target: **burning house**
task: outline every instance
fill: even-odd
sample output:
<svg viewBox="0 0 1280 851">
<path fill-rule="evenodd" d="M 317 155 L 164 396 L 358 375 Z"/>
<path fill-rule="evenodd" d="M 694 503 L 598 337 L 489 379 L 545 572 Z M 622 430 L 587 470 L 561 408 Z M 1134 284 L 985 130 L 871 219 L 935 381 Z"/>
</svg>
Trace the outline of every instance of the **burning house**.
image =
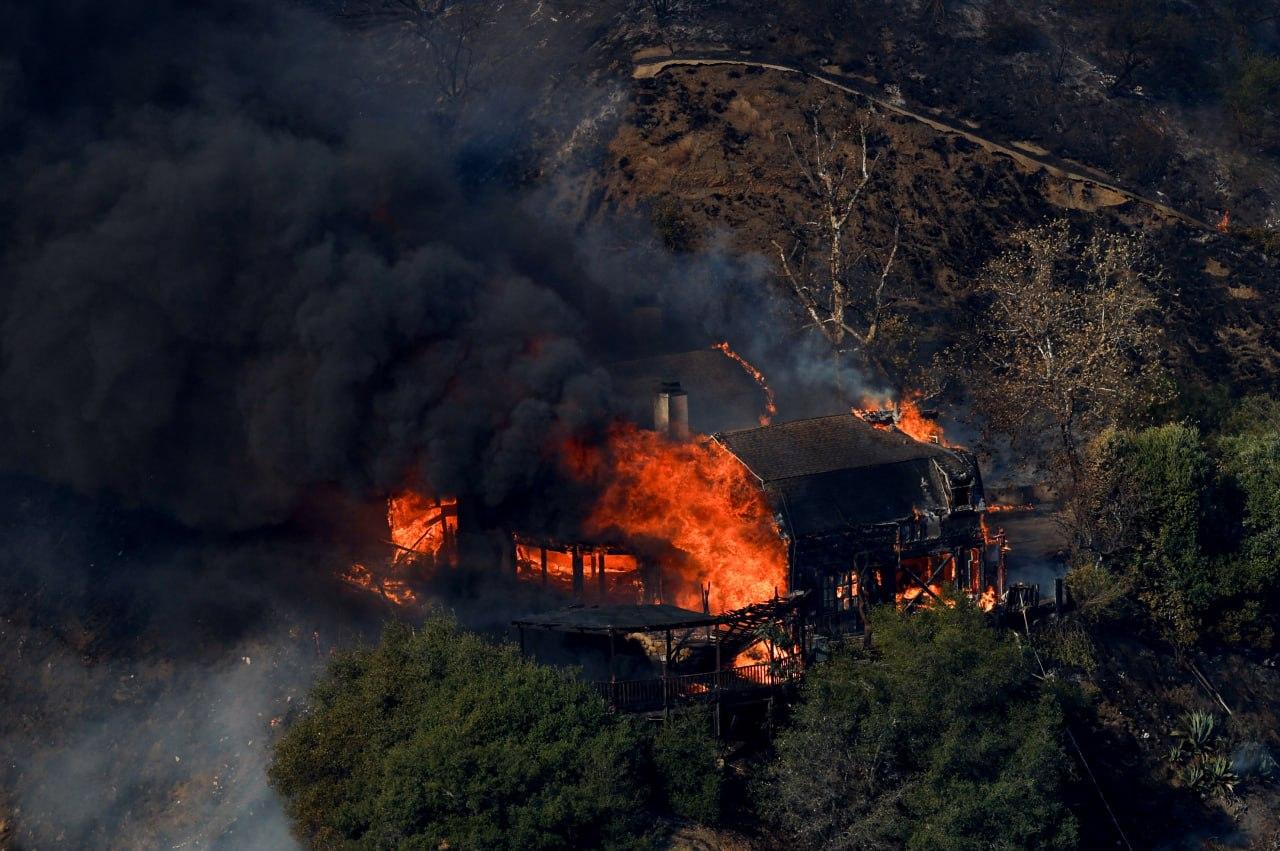
<svg viewBox="0 0 1280 851">
<path fill-rule="evenodd" d="M 575 505 L 574 519 L 549 526 L 517 522 L 497 532 L 507 551 L 507 568 L 521 581 L 537 584 L 574 604 L 515 620 L 522 644 L 544 660 L 577 664 L 615 706 L 651 710 L 704 699 L 737 707 L 767 701 L 798 678 L 815 632 L 859 631 L 871 604 L 889 602 L 908 608 L 945 602 L 948 594 L 967 595 L 985 608 L 994 607 L 1006 589 L 1003 535 L 988 532 L 981 474 L 973 454 L 945 444 L 936 425 L 910 402 L 774 424 L 771 393 L 760 417 L 761 376 L 726 347 L 689 358 L 631 365 L 633 385 L 643 388 L 645 405 L 604 431 L 559 446 L 561 470 L 589 504 Z M 467 516 L 453 500 L 403 495 L 389 502 L 393 570 L 408 576 L 456 564 L 458 535 L 466 535 Z M 412 600 L 412 589 L 401 579 L 383 579 L 377 589 L 393 604 Z M 377 583 L 362 567 L 349 580 L 364 587 Z M 707 434 L 710 422 L 727 427 Z"/>
<path fill-rule="evenodd" d="M 1005 584 L 1003 537 L 987 532 L 981 477 L 975 458 L 966 451 L 916 439 L 895 426 L 892 413 L 879 421 L 853 413 L 720 433 L 713 437 L 749 470 L 771 503 L 788 552 L 788 588 L 811 592 L 811 609 L 829 623 L 859 623 L 868 603 L 896 601 L 910 607 L 926 600 L 940 600 L 944 586 L 971 596 L 988 607 L 994 604 Z"/>
<path fill-rule="evenodd" d="M 760 409 L 760 375 L 726 348 L 629 366 L 634 384 L 645 387 L 646 411 L 631 412 L 632 420 L 650 419 L 651 429 L 620 421 L 603 435 L 560 447 L 562 468 L 595 503 L 555 534 L 531 524 L 507 528 L 508 568 L 521 580 L 537 583 L 581 603 L 597 605 L 668 605 L 701 615 L 718 615 L 793 593 L 804 597 L 807 614 L 826 629 L 860 629 L 868 604 L 894 601 L 908 608 L 942 600 L 945 591 L 971 596 L 985 608 L 993 607 L 1006 590 L 1003 534 L 988 531 L 981 475 L 973 454 L 944 443 L 936 426 L 911 403 L 773 424 L 768 423 L 703 433 L 709 422 L 739 424 L 756 420 Z M 454 501 L 401 497 L 392 500 L 388 516 L 398 565 L 448 564 L 451 560 L 460 518 Z M 396 603 L 403 582 L 383 591 Z M 684 383 L 691 376 L 696 389 L 691 394 Z"/>
<path fill-rule="evenodd" d="M 1003 537 L 987 530 L 981 476 L 974 456 L 961 449 L 918 440 L 888 422 L 878 424 L 851 413 L 716 433 L 701 445 L 673 442 L 678 464 L 706 457 L 737 466 L 744 475 L 730 484 L 741 491 L 744 482 L 758 494 L 758 503 L 744 497 L 737 505 L 767 505 L 768 517 L 724 517 L 743 520 L 746 529 L 765 527 L 776 537 L 777 549 L 770 550 L 767 540 L 745 548 L 739 540 L 724 540 L 724 549 L 708 552 L 680 546 L 680 512 L 654 512 L 650 532 L 660 532 L 665 517 L 670 524 L 675 552 L 641 556 L 626 550 L 625 516 L 595 525 L 599 533 L 621 535 L 617 540 L 572 545 L 517 536 L 517 571 L 530 578 L 559 584 L 579 599 L 592 601 L 671 602 L 703 612 L 723 611 L 790 591 L 808 593 L 810 612 L 826 625 L 839 629 L 858 628 L 867 605 L 892 600 L 909 607 L 942 598 L 944 588 L 970 596 L 989 609 L 1005 590 Z M 681 489 L 673 499 L 698 500 L 695 488 Z M 662 466 L 660 453 L 652 453 L 653 463 Z"/>
</svg>

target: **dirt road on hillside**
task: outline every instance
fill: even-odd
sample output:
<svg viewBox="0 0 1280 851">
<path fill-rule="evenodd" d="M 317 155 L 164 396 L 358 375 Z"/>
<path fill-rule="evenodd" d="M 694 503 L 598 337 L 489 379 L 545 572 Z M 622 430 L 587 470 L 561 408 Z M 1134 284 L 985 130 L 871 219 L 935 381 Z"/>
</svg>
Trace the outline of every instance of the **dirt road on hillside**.
<svg viewBox="0 0 1280 851">
<path fill-rule="evenodd" d="M 683 54 L 653 57 L 643 50 L 634 57 L 633 79 L 652 79 L 669 68 L 678 66 L 729 65 L 755 68 L 805 76 L 842 91 L 864 98 L 884 110 L 924 124 L 941 133 L 959 136 L 997 155 L 1008 157 L 1030 172 L 1041 170 L 1054 177 L 1080 185 L 1082 207 L 1091 203 L 1096 207 L 1114 206 L 1129 201 L 1137 202 L 1162 215 L 1201 229 L 1213 231 L 1213 226 L 1158 201 L 1121 186 L 1115 178 L 1061 158 L 1027 143 L 997 141 L 938 115 L 926 115 L 910 109 L 887 98 L 867 81 L 835 73 L 832 69 L 812 70 L 752 57 L 728 55 L 715 56 Z"/>
</svg>

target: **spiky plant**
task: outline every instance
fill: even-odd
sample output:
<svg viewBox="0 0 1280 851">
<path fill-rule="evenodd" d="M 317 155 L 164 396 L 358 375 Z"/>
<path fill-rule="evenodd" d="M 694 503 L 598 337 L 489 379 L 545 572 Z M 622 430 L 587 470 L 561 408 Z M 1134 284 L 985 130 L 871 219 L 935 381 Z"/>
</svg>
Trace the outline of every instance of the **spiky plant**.
<svg viewBox="0 0 1280 851">
<path fill-rule="evenodd" d="M 1202 762 L 1203 770 L 1202 789 L 1207 795 L 1224 797 L 1234 793 L 1234 788 L 1238 778 L 1231 766 L 1230 760 L 1224 755 L 1220 754 L 1206 759 Z"/>
<path fill-rule="evenodd" d="M 1196 711 L 1181 715 L 1179 726 L 1174 729 L 1173 734 L 1175 741 L 1174 751 L 1180 758 L 1184 752 L 1193 757 L 1204 755 L 1211 745 L 1214 737 L 1216 722 L 1212 713 Z"/>
<path fill-rule="evenodd" d="M 1205 773 L 1201 763 L 1197 762 L 1193 762 L 1185 765 L 1180 773 L 1180 780 L 1185 787 L 1193 789 L 1198 789 L 1204 781 Z"/>
</svg>

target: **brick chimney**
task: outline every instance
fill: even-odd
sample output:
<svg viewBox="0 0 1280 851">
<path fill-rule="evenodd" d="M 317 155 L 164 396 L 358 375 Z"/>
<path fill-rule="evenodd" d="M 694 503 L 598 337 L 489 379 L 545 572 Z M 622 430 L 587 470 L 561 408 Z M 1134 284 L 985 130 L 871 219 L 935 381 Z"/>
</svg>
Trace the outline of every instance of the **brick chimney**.
<svg viewBox="0 0 1280 851">
<path fill-rule="evenodd" d="M 665 381 L 659 386 L 654 399 L 654 430 L 672 439 L 685 440 L 690 437 L 689 420 L 688 396 L 678 381 Z"/>
</svg>

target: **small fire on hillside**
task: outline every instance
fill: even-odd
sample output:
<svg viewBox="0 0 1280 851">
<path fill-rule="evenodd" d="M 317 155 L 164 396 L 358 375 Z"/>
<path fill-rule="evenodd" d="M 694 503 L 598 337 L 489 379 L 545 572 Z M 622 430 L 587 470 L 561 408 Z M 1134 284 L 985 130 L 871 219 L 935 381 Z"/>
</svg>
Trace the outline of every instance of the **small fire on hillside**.
<svg viewBox="0 0 1280 851">
<path fill-rule="evenodd" d="M 864 397 L 852 412 L 876 428 L 884 430 L 896 429 L 918 441 L 948 445 L 944 438 L 942 429 L 936 421 L 934 414 L 921 408 L 919 404 L 921 397 L 919 393 L 909 393 L 900 400 L 886 399 L 879 400 L 872 397 Z"/>
</svg>

